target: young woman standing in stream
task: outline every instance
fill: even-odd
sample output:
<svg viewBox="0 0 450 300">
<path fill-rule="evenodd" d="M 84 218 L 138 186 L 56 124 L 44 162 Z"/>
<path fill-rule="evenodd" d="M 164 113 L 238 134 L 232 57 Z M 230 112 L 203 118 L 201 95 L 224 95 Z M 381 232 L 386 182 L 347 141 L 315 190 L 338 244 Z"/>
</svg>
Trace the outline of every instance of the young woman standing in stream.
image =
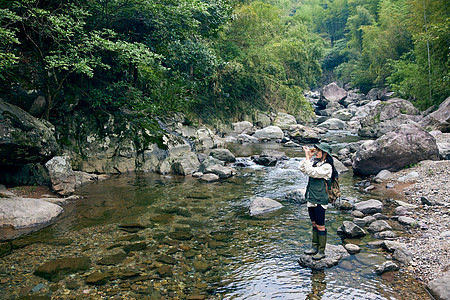
<svg viewBox="0 0 450 300">
<path fill-rule="evenodd" d="M 312 255 L 314 260 L 319 260 L 325 257 L 325 249 L 327 237 L 327 231 L 325 227 L 325 214 L 328 204 L 327 184 L 331 182 L 338 174 L 334 166 L 332 155 L 332 148 L 326 143 L 321 143 L 313 146 L 316 148 L 311 149 L 304 146 L 303 149 L 305 153 L 305 159 L 300 162 L 300 170 L 305 174 L 309 176 L 305 197 L 307 201 L 308 212 L 312 223 L 312 244 L 311 248 L 304 251 L 305 254 Z M 311 159 L 315 153 L 315 159 Z"/>
</svg>

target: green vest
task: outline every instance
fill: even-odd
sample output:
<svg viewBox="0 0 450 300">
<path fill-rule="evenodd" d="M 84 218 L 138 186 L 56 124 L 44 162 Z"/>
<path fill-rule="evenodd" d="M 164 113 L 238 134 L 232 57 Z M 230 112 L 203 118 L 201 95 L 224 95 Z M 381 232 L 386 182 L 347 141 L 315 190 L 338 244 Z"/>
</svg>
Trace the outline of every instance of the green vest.
<svg viewBox="0 0 450 300">
<path fill-rule="evenodd" d="M 321 178 L 315 178 L 309 177 L 308 185 L 307 185 L 305 197 L 307 201 L 315 204 L 326 205 L 329 203 L 328 196 L 326 189 L 325 180 Z"/>
</svg>

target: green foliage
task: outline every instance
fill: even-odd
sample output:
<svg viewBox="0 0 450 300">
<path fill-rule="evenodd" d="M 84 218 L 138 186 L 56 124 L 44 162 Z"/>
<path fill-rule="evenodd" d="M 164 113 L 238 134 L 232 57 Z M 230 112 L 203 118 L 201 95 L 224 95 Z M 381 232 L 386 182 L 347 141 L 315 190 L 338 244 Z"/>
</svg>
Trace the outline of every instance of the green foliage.
<svg viewBox="0 0 450 300">
<path fill-rule="evenodd" d="M 218 71 L 212 78 L 211 84 L 212 88 L 206 97 L 200 97 L 197 109 L 206 118 L 223 118 L 229 116 L 235 119 L 243 118 L 244 114 L 250 115 L 255 110 L 271 111 L 283 110 L 305 118 L 311 113 L 311 108 L 302 94 L 303 90 L 309 86 L 314 84 L 321 73 L 320 66 L 318 62 L 322 54 L 322 47 L 321 40 L 314 35 L 309 35 L 306 26 L 296 18 L 283 15 L 282 11 L 266 3 L 256 1 L 246 5 L 238 6 L 234 12 L 233 22 L 229 24 L 216 45 L 217 53 L 224 62 L 218 67 Z M 205 102 L 215 98 L 214 103 L 226 110 L 208 110 Z"/>
<path fill-rule="evenodd" d="M 365 93 L 373 87 L 390 86 L 399 96 L 414 100 L 416 105 L 423 109 L 438 104 L 450 95 L 449 74 L 450 9 L 445 0 L 347 0 L 343 1 L 305 0 L 298 7 L 294 17 L 305 22 L 309 27 L 330 42 L 322 66 L 329 79 L 350 83 Z"/>
</svg>

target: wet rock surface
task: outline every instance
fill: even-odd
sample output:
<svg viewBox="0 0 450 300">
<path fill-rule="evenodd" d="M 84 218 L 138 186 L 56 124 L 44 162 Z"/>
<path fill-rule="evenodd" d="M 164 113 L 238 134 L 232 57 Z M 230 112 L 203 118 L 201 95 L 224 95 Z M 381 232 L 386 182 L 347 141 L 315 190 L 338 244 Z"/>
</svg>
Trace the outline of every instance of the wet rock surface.
<svg viewBox="0 0 450 300">
<path fill-rule="evenodd" d="M 340 260 L 349 256 L 350 255 L 345 248 L 341 245 L 333 245 L 327 244 L 325 250 L 326 257 L 320 260 L 314 260 L 311 255 L 302 255 L 298 258 L 298 262 L 301 266 L 313 269 L 320 269 L 329 268 L 334 266 L 338 264 Z"/>
</svg>

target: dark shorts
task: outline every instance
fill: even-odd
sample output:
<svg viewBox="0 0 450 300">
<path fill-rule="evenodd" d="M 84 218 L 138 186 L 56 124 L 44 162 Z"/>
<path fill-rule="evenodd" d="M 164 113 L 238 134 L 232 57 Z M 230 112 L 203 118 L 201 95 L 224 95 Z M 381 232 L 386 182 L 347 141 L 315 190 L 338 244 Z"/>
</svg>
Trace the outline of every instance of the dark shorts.
<svg viewBox="0 0 450 300">
<path fill-rule="evenodd" d="M 325 214 L 326 210 L 320 205 L 315 206 L 317 207 L 308 207 L 308 211 L 311 221 L 316 223 L 316 224 L 321 226 L 324 225 L 325 225 Z"/>
</svg>

